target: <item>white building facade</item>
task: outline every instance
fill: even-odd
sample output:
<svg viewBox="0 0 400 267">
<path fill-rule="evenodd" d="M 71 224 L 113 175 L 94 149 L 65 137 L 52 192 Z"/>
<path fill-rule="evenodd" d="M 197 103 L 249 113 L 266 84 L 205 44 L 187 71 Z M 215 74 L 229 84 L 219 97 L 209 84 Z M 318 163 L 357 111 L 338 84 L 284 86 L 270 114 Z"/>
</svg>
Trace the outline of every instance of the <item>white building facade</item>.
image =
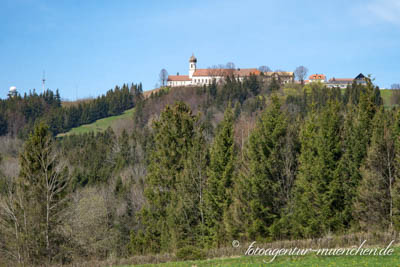
<svg viewBox="0 0 400 267">
<path fill-rule="evenodd" d="M 219 68 L 199 69 L 197 67 L 197 59 L 193 54 L 189 60 L 189 75 L 179 75 L 179 73 L 176 75 L 168 75 L 167 86 L 171 87 L 184 86 L 198 86 L 210 84 L 215 80 L 217 83 L 222 82 L 224 78 L 228 76 L 232 76 L 242 81 L 246 77 L 253 75 L 260 75 L 261 73 L 258 69 L 254 68 L 250 69 L 223 69 Z"/>
</svg>

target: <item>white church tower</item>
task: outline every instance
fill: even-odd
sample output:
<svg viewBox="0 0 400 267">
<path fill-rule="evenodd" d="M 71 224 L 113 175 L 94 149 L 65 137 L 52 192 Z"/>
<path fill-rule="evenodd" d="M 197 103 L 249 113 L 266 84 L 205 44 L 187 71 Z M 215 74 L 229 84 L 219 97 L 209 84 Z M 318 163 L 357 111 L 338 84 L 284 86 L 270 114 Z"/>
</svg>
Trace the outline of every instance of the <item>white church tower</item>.
<svg viewBox="0 0 400 267">
<path fill-rule="evenodd" d="M 197 58 L 196 58 L 193 53 L 189 60 L 189 78 L 192 79 L 192 77 L 196 69 Z"/>
</svg>

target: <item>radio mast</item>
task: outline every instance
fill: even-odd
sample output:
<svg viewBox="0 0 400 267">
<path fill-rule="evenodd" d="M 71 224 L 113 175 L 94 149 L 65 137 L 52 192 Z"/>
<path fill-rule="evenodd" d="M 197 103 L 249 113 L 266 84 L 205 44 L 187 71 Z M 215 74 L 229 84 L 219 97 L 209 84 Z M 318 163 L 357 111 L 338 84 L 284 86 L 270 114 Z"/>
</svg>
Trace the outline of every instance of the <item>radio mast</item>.
<svg viewBox="0 0 400 267">
<path fill-rule="evenodd" d="M 42 85 L 43 89 L 43 94 L 45 94 L 45 80 L 46 82 L 45 75 L 45 71 L 43 71 Z"/>
</svg>

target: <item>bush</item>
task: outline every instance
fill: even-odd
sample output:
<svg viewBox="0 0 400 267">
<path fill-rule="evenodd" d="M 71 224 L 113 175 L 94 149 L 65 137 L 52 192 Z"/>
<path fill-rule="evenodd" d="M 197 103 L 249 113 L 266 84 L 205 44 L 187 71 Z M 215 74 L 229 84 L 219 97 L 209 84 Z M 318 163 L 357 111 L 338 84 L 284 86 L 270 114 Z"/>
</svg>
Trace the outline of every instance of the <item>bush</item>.
<svg viewBox="0 0 400 267">
<path fill-rule="evenodd" d="M 176 254 L 176 257 L 180 260 L 196 260 L 203 259 L 206 257 L 206 253 L 202 249 L 192 246 L 186 246 L 179 249 L 178 250 Z"/>
</svg>

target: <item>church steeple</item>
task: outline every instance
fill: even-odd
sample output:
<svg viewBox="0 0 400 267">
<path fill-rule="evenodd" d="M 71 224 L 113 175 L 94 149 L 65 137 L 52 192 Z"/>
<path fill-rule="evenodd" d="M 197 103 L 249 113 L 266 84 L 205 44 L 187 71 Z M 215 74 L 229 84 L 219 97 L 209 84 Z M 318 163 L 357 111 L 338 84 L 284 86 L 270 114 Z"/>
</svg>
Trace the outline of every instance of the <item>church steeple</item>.
<svg viewBox="0 0 400 267">
<path fill-rule="evenodd" d="M 189 60 L 189 78 L 191 79 L 194 72 L 195 72 L 196 68 L 197 59 L 194 55 L 193 53 Z"/>
</svg>

